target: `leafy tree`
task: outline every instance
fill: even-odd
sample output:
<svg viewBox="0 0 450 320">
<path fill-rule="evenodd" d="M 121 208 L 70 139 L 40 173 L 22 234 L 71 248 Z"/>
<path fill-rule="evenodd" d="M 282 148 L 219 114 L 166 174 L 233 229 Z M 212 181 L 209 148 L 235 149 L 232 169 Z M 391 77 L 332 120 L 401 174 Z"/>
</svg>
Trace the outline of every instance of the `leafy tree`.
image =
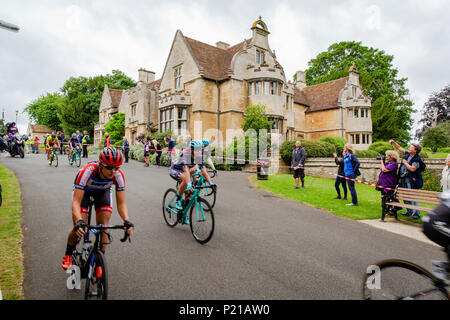
<svg viewBox="0 0 450 320">
<path fill-rule="evenodd" d="M 92 136 L 94 124 L 98 122 L 98 112 L 102 94 L 105 84 L 110 88 L 115 89 L 127 89 L 137 85 L 136 83 L 122 72 L 118 70 L 113 70 L 112 74 L 102 75 L 87 78 L 82 76 L 76 78 L 72 77 L 66 81 L 61 89 L 64 98 L 64 102 L 60 109 L 58 115 L 64 129 L 69 128 L 76 128 L 79 130 L 87 130 Z M 70 110 L 76 108 L 76 113 Z"/>
<path fill-rule="evenodd" d="M 112 117 L 109 122 L 105 125 L 105 132 L 107 132 L 113 141 L 116 142 L 120 141 L 123 139 L 125 132 L 125 114 L 123 113 L 117 113 L 112 116 Z"/>
<path fill-rule="evenodd" d="M 371 97 L 372 103 L 373 136 L 375 140 L 385 140 L 394 139 L 401 142 L 407 142 L 410 138 L 408 132 L 411 128 L 413 121 L 411 116 L 414 111 L 411 107 L 414 103 L 408 98 L 409 91 L 405 85 L 407 78 L 398 78 L 398 70 L 391 65 L 394 57 L 374 48 L 365 47 L 358 41 L 336 43 L 330 46 L 327 51 L 321 53 L 315 58 L 308 62 L 309 67 L 306 71 L 306 81 L 308 85 L 314 85 L 348 76 L 349 69 L 354 62 L 360 73 L 360 82 L 365 94 Z M 386 111 L 390 120 L 385 121 Z"/>
<path fill-rule="evenodd" d="M 432 94 L 424 105 L 422 112 L 422 119 L 418 121 L 423 126 L 416 131 L 416 138 L 420 139 L 422 137 L 429 127 L 433 127 L 443 122 L 450 121 L 450 85 L 448 85 L 439 92 Z"/>
<path fill-rule="evenodd" d="M 423 135 L 423 139 L 421 142 L 425 147 L 429 147 L 434 152 L 436 152 L 438 148 L 442 147 L 446 147 L 449 146 L 450 142 L 450 138 L 446 129 L 442 126 L 438 125 L 439 126 L 428 128 L 424 134 Z"/>
<path fill-rule="evenodd" d="M 55 130 L 62 130 L 61 123 L 58 117 L 58 108 L 62 105 L 63 101 L 62 96 L 58 93 L 48 93 L 45 95 L 41 95 L 39 98 L 28 104 L 24 111 L 28 113 L 31 119 L 37 124 L 41 125 L 45 125 Z"/>
<path fill-rule="evenodd" d="M 266 106 L 259 104 L 256 105 L 248 106 L 246 112 L 242 126 L 244 132 L 250 129 L 254 129 L 258 134 L 260 129 L 270 130 L 273 122 L 268 120 L 268 116 L 266 114 Z"/>
</svg>

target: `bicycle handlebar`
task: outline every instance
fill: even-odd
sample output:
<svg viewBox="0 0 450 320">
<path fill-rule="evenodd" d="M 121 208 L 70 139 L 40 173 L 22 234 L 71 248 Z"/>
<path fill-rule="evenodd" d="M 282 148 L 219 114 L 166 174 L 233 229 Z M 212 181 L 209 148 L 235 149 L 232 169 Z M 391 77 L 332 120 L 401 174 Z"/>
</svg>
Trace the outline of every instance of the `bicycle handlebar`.
<svg viewBox="0 0 450 320">
<path fill-rule="evenodd" d="M 109 225 L 111 226 L 105 225 L 99 225 L 95 226 L 91 225 L 86 225 L 87 229 L 91 230 L 94 229 L 102 231 L 102 230 L 113 229 L 123 229 L 124 227 L 124 225 Z M 130 243 L 131 241 L 130 235 L 127 232 L 127 230 L 124 230 L 124 237 L 119 241 L 124 242 L 128 239 Z"/>
</svg>

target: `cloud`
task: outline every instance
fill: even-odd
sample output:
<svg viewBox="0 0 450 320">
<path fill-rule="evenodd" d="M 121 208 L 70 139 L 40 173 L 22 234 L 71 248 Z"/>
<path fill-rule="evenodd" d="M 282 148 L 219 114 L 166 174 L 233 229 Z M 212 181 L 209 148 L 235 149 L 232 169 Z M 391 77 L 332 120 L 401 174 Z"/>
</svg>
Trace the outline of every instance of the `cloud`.
<svg viewBox="0 0 450 320">
<path fill-rule="evenodd" d="M 269 42 L 285 72 L 288 81 L 298 69 L 307 69 L 307 62 L 336 42 L 354 40 L 394 55 L 394 66 L 398 68 L 400 77 L 408 77 L 407 86 L 410 90 L 416 109 L 420 109 L 431 93 L 439 90 L 448 84 L 450 44 L 445 37 L 449 33 L 450 25 L 447 15 L 450 10 L 450 2 L 443 0 L 414 0 L 397 2 L 360 0 L 286 1 L 252 0 L 243 2 L 237 0 L 221 1 L 194 0 L 189 2 L 181 1 L 139 1 L 113 2 L 104 0 L 88 1 L 21 1 L 3 0 L 0 19 L 19 25 L 21 29 L 19 34 L 0 29 L 0 111 L 4 107 L 8 119 L 15 119 L 15 110 L 22 110 L 30 102 L 45 93 L 57 91 L 70 76 L 92 76 L 109 73 L 114 69 L 120 69 L 132 78 L 137 79 L 137 69 L 142 67 L 156 72 L 157 79 L 161 75 L 177 28 L 187 36 L 212 45 L 221 40 L 233 45 L 251 37 L 250 25 L 261 15 L 270 30 Z M 19 123 L 26 127 L 28 120 L 21 114 Z"/>
</svg>

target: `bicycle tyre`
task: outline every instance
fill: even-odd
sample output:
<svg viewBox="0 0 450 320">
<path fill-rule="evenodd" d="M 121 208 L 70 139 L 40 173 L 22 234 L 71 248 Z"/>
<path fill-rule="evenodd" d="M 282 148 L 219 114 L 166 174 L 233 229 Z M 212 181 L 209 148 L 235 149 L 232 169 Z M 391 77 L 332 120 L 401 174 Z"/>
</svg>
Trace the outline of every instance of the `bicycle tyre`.
<svg viewBox="0 0 450 320">
<path fill-rule="evenodd" d="M 89 300 L 91 297 L 95 297 L 99 300 L 108 300 L 108 276 L 106 264 L 106 260 L 104 254 L 100 251 L 95 251 L 95 257 L 94 262 L 92 268 L 92 270 L 86 279 L 85 288 L 85 297 L 84 295 L 85 300 Z M 100 279 L 97 278 L 96 271 L 97 266 L 102 268 L 102 275 Z M 96 295 L 92 294 L 91 291 L 92 285 L 96 285 Z M 89 258 L 91 260 L 92 253 Z"/>
<path fill-rule="evenodd" d="M 80 154 L 79 152 L 76 152 L 75 157 L 75 162 L 77 167 L 80 167 L 81 163 L 81 159 Z"/>
<path fill-rule="evenodd" d="M 54 159 L 53 157 L 54 161 L 54 166 L 57 167 L 58 167 L 58 157 L 56 153 L 54 153 Z"/>
<path fill-rule="evenodd" d="M 391 260 L 385 260 L 373 265 L 378 267 L 380 271 L 380 279 L 382 282 L 386 275 L 388 270 L 391 272 L 396 269 L 398 275 L 399 273 L 412 275 L 408 271 L 408 270 L 418 275 L 423 279 L 426 279 L 434 288 L 430 290 L 426 290 L 422 289 L 413 295 L 413 293 L 409 293 L 409 295 L 404 296 L 380 294 L 384 300 L 413 300 L 418 297 L 423 298 L 432 292 L 437 292 L 438 294 L 435 299 L 437 298 L 449 300 L 450 298 L 448 291 L 445 288 L 445 283 L 437 278 L 427 270 L 416 264 L 403 260 L 393 259 Z M 364 300 L 378 300 L 378 294 L 376 297 L 368 286 L 370 274 L 366 273 L 363 279 L 362 288 L 362 296 Z M 384 283 L 376 290 L 383 290 Z M 403 290 L 404 283 L 405 282 L 400 282 Z M 400 291 L 400 287 L 395 289 Z M 409 275 L 407 280 L 410 280 Z M 401 279 L 397 280 L 401 281 Z"/>
<path fill-rule="evenodd" d="M 175 208 L 175 204 L 174 199 L 176 196 L 177 191 L 173 189 L 168 189 L 165 193 L 163 199 L 162 206 L 163 216 L 165 221 L 169 227 L 173 227 L 177 225 L 178 221 L 177 220 L 177 214 L 176 214 L 171 211 L 167 209 L 167 206 L 170 206 L 171 209 L 176 210 Z"/>
<path fill-rule="evenodd" d="M 209 202 L 199 196 L 197 199 L 197 203 L 194 203 L 190 209 L 189 220 L 191 232 L 195 240 L 200 243 L 203 244 L 207 243 L 212 238 L 214 231 L 215 224 L 213 211 Z M 195 217 L 194 214 L 194 209 L 197 209 L 198 206 L 200 209 L 200 213 L 204 217 L 197 216 L 197 210 L 195 210 Z M 200 229 L 206 230 L 205 234 L 203 235 L 200 234 Z M 210 216 L 207 219 L 206 216 L 202 214 L 206 213 Z M 204 209 L 208 207 L 208 210 Z"/>
<path fill-rule="evenodd" d="M 217 189 L 215 188 L 207 188 L 205 189 L 201 189 L 206 191 L 203 195 L 207 200 L 212 208 L 214 208 L 216 201 L 216 197 Z M 206 186 L 206 184 L 203 185 Z"/>
</svg>

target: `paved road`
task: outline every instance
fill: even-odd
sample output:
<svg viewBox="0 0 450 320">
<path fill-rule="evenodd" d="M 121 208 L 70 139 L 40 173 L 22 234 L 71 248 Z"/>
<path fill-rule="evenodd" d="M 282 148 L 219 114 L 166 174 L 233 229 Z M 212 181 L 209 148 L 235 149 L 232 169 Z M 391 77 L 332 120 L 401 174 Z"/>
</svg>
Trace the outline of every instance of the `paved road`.
<svg viewBox="0 0 450 320">
<path fill-rule="evenodd" d="M 126 196 L 131 218 L 136 228 L 132 243 L 120 243 L 121 231 L 113 234 L 115 241 L 108 247 L 107 258 L 109 269 L 111 299 L 359 299 L 361 280 L 368 264 L 387 258 L 404 258 L 429 268 L 431 259 L 445 259 L 445 255 L 437 247 L 378 229 L 355 221 L 335 216 L 322 211 L 271 195 L 263 191 L 252 188 L 248 181 L 249 174 L 222 171 L 216 180 L 220 187 L 215 211 L 216 225 L 215 234 L 209 243 L 202 246 L 193 239 L 188 226 L 167 227 L 162 217 L 161 202 L 165 190 L 175 184 L 168 176 L 167 168 L 146 168 L 140 163 L 132 161 L 122 167 L 126 177 L 127 191 Z M 65 284 L 67 276 L 59 266 L 64 253 L 67 233 L 71 226 L 71 200 L 72 184 L 78 169 L 69 166 L 65 157 L 58 168 L 49 167 L 42 155 L 27 155 L 24 159 L 1 157 L 0 163 L 13 170 L 20 181 L 22 194 L 25 267 L 24 294 L 26 299 L 80 299 L 83 293 L 67 291 Z M 111 223 L 121 223 L 115 209 Z"/>
</svg>

